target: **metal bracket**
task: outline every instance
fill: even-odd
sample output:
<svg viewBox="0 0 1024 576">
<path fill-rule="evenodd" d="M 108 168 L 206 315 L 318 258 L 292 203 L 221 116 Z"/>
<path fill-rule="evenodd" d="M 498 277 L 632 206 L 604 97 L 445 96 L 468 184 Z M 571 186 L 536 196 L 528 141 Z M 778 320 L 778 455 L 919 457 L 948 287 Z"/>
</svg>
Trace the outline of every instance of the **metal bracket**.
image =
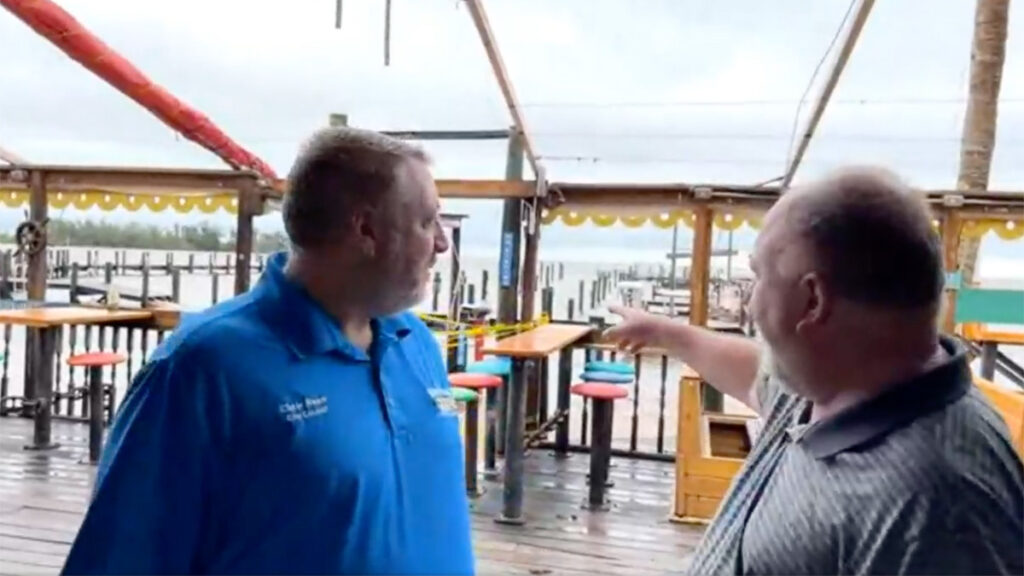
<svg viewBox="0 0 1024 576">
<path fill-rule="evenodd" d="M 965 203 L 965 198 L 963 195 L 955 194 L 947 194 L 942 197 L 942 206 L 949 208 L 953 208 L 962 207 Z"/>
</svg>

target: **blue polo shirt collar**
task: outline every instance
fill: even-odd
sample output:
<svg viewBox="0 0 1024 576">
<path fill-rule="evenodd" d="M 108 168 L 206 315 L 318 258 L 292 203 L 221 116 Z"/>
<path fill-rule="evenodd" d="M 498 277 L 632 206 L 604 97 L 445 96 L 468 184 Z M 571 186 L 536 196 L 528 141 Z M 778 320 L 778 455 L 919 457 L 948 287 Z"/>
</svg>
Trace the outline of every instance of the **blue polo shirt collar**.
<svg viewBox="0 0 1024 576">
<path fill-rule="evenodd" d="M 273 255 L 268 260 L 265 271 L 253 292 L 254 300 L 258 302 L 264 317 L 276 333 L 281 335 L 292 352 L 300 358 L 331 353 L 336 353 L 355 361 L 370 361 L 369 356 L 345 337 L 336 320 L 327 313 L 308 293 L 305 288 L 285 275 L 284 270 L 288 256 L 284 251 Z M 407 321 L 400 315 L 371 319 L 377 346 L 385 347 L 407 336 L 412 331 Z"/>
</svg>

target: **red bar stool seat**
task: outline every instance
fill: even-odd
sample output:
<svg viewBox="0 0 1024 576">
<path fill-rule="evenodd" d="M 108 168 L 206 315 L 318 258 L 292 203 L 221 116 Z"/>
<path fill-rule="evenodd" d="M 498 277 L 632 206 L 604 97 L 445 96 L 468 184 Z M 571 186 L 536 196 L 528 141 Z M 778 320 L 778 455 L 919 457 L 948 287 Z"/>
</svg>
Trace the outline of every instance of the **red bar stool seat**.
<svg viewBox="0 0 1024 576">
<path fill-rule="evenodd" d="M 628 398 L 628 391 L 625 387 L 614 384 L 594 382 L 584 382 L 573 386 L 570 392 L 592 402 L 593 411 L 591 435 L 592 439 L 590 457 L 589 492 L 584 507 L 593 510 L 605 510 L 609 507 L 604 495 L 610 466 L 614 400 Z"/>
<path fill-rule="evenodd" d="M 459 388 L 486 392 L 486 419 L 484 476 L 489 479 L 497 476 L 496 466 L 495 419 L 495 410 L 496 394 L 491 391 L 501 387 L 504 381 L 502 377 L 492 374 L 460 372 L 448 374 L 450 386 Z M 465 454 L 465 477 L 467 494 L 473 497 L 481 494 L 477 480 L 479 400 L 475 399 L 466 402 L 466 429 L 464 446 Z"/>
<path fill-rule="evenodd" d="M 107 352 L 90 352 L 71 356 L 67 360 L 67 364 L 71 366 L 92 367 L 97 367 L 110 366 L 122 363 L 126 361 L 126 357 L 122 354 Z"/>
<path fill-rule="evenodd" d="M 93 464 L 97 463 L 101 454 L 103 438 L 104 418 L 104 403 L 105 387 L 102 381 L 102 369 L 106 366 L 112 366 L 125 362 L 127 358 L 122 354 L 107 352 L 90 352 L 71 356 L 67 360 L 67 364 L 74 367 L 88 367 L 89 445 L 89 461 Z M 111 407 L 114 402 L 114 394 L 111 392 Z"/>
<path fill-rule="evenodd" d="M 476 390 L 497 388 L 502 385 L 503 380 L 500 376 L 481 373 L 474 373 L 461 372 L 449 374 L 449 382 L 451 386 Z"/>
</svg>

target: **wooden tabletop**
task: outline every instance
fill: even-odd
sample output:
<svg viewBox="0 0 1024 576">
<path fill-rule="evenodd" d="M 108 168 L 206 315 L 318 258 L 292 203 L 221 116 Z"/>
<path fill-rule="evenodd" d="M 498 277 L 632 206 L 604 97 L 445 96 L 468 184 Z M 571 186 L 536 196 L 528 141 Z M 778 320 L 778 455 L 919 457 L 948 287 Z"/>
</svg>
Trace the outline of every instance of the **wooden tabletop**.
<svg viewBox="0 0 1024 576">
<path fill-rule="evenodd" d="M 69 307 L 33 308 L 0 311 L 0 324 L 22 325 L 30 327 L 43 328 L 65 325 L 88 324 L 96 324 L 123 321 L 151 319 L 153 315 L 152 311 L 144 310 L 110 310 L 105 308 L 93 307 L 73 306 Z"/>
<path fill-rule="evenodd" d="M 594 328 L 588 325 L 566 324 L 560 324 L 552 323 L 539 326 L 529 331 L 502 339 L 484 346 L 482 350 L 483 354 L 523 358 L 542 358 L 554 353 L 576 342 L 590 333 Z"/>
</svg>

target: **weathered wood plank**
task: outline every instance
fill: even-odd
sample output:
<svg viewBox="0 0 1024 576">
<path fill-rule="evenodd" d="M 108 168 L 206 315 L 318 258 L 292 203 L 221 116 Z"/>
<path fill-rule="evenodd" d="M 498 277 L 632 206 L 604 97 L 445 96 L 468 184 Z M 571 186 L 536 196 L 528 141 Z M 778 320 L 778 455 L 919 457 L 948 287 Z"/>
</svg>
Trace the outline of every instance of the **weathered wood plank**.
<svg viewBox="0 0 1024 576">
<path fill-rule="evenodd" d="M 46 554 L 63 559 L 67 553 L 69 548 L 69 544 L 36 539 L 10 536 L 0 534 L 0 551 L 5 550 L 22 551 L 40 554 Z"/>
<path fill-rule="evenodd" d="M 9 560 L 5 557 L 0 557 L 0 576 L 38 576 L 36 575 L 50 576 L 59 572 L 59 568 L 29 564 Z"/>
<path fill-rule="evenodd" d="M 607 492 L 613 508 L 606 512 L 591 512 L 581 507 L 588 490 L 589 456 L 578 453 L 567 459 L 556 459 L 547 451 L 532 451 L 525 460 L 525 526 L 512 527 L 493 522 L 501 507 L 501 481 L 480 481 L 485 494 L 471 501 L 474 543 L 479 573 L 601 575 L 624 574 L 650 575 L 683 572 L 702 533 L 701 529 L 669 523 L 673 485 L 673 464 L 614 458 L 610 478 L 615 483 Z M 85 463 L 86 426 L 62 421 L 54 424 L 54 435 L 63 447 L 48 453 L 28 452 L 21 448 L 31 437 L 31 420 L 0 418 L 0 559 L 0 574 L 57 574 L 86 511 L 96 468 Z"/>
</svg>

